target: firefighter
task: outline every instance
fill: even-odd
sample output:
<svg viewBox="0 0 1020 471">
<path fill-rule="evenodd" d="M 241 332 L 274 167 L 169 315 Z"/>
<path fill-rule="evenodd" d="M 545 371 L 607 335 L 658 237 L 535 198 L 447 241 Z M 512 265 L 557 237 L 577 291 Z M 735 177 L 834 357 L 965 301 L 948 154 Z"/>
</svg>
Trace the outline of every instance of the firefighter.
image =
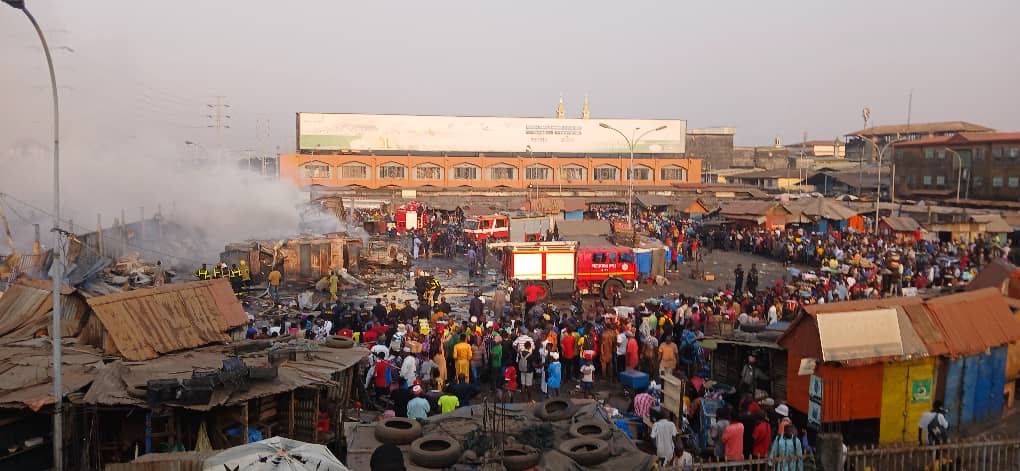
<svg viewBox="0 0 1020 471">
<path fill-rule="evenodd" d="M 222 277 L 224 275 L 221 269 L 219 264 L 217 264 L 212 271 L 212 275 L 211 275 L 213 279 L 218 279 Z"/>
<path fill-rule="evenodd" d="M 207 267 L 207 264 L 203 263 L 199 269 L 198 269 L 194 275 L 197 279 L 202 280 L 210 280 L 210 273 Z"/>
<path fill-rule="evenodd" d="M 242 283 L 245 293 L 249 292 L 252 282 L 251 275 L 249 267 L 245 260 L 240 260 L 239 265 L 241 276 Z"/>
<path fill-rule="evenodd" d="M 242 295 L 241 290 L 242 285 L 241 270 L 239 269 L 237 264 L 233 264 L 230 269 L 228 273 L 229 281 L 231 285 L 232 289 L 236 296 L 240 297 Z"/>
</svg>

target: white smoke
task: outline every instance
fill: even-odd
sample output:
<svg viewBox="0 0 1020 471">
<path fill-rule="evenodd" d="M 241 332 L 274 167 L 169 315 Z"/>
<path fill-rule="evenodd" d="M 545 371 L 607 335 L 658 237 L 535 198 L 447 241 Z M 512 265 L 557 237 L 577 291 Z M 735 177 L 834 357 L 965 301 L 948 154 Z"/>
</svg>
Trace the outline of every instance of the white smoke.
<svg viewBox="0 0 1020 471">
<path fill-rule="evenodd" d="M 124 210 L 127 222 L 137 221 L 144 214 L 146 218 L 152 217 L 159 207 L 167 220 L 200 228 L 208 238 L 201 245 L 207 253 L 171 254 L 182 258 L 215 260 L 225 243 L 255 239 L 271 239 L 295 234 L 299 229 L 299 206 L 308 200 L 294 185 L 265 178 L 232 164 L 211 162 L 202 165 L 193 161 L 197 154 L 182 151 L 180 146 L 151 138 L 135 140 L 145 142 L 144 146 L 121 149 L 83 145 L 62 145 L 61 177 L 62 216 L 75 224 L 74 233 L 95 231 L 97 214 L 101 214 L 103 226 L 109 229 Z M 32 242 L 32 222 L 41 224 L 44 246 L 53 239 L 46 232 L 52 225 L 49 213 L 52 206 L 52 152 L 43 145 L 22 142 L 0 155 L 0 191 L 39 208 L 34 210 L 8 198 L 4 203 L 19 251 L 28 250 Z M 0 253 L 8 252 L 4 243 Z"/>
</svg>

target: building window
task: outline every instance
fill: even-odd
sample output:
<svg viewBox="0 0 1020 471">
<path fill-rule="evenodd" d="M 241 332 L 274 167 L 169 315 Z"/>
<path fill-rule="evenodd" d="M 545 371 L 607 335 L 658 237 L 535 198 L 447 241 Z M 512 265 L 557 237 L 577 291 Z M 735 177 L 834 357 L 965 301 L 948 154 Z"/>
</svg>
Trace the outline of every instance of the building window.
<svg viewBox="0 0 1020 471">
<path fill-rule="evenodd" d="M 477 180 L 480 178 L 479 167 L 471 165 L 461 165 L 453 168 L 453 180 Z"/>
<path fill-rule="evenodd" d="M 1003 155 L 1003 150 L 1002 148 L 994 147 L 991 151 L 992 157 L 996 159 L 1001 159 Z"/>
<path fill-rule="evenodd" d="M 378 166 L 378 178 L 383 179 L 406 179 L 406 167 L 403 165 L 395 163 L 386 163 Z"/>
<path fill-rule="evenodd" d="M 309 162 L 303 165 L 302 168 L 304 178 L 330 178 L 332 168 L 328 164 L 317 161 Z"/>
<path fill-rule="evenodd" d="M 632 169 L 628 168 L 627 173 L 627 178 L 629 182 L 632 178 L 636 181 L 646 181 L 651 179 L 651 175 L 652 173 L 650 168 L 642 166 L 636 166 Z"/>
<path fill-rule="evenodd" d="M 982 186 L 983 182 L 983 178 L 980 176 L 976 176 L 971 180 L 973 186 L 978 187 Z"/>
<path fill-rule="evenodd" d="M 516 168 L 508 165 L 497 165 L 489 167 L 489 179 L 495 181 L 507 181 L 516 179 Z"/>
<path fill-rule="evenodd" d="M 432 164 L 423 164 L 415 167 L 415 180 L 442 180 L 443 176 L 443 170 L 440 166 Z"/>
<path fill-rule="evenodd" d="M 985 158 L 985 149 L 981 147 L 974 149 L 974 156 L 975 160 L 984 160 Z"/>
<path fill-rule="evenodd" d="M 529 181 L 547 181 L 551 179 L 551 168 L 543 165 L 533 165 L 526 168 L 525 179 Z"/>
<path fill-rule="evenodd" d="M 927 175 L 923 176 L 923 185 L 928 186 L 930 186 L 932 182 L 932 177 Z"/>
<path fill-rule="evenodd" d="M 1016 147 L 1012 148 L 1008 148 L 1008 155 L 1009 157 L 1014 159 L 1020 157 L 1020 148 L 1014 148 Z"/>
<path fill-rule="evenodd" d="M 908 185 L 913 185 L 915 182 L 915 176 L 913 175 L 908 175 L 907 177 L 907 181 Z"/>
<path fill-rule="evenodd" d="M 993 187 L 999 188 L 998 187 L 1003 187 L 1003 178 L 1001 177 L 993 177 L 992 182 Z"/>
<path fill-rule="evenodd" d="M 942 175 L 940 175 L 936 177 L 936 185 L 942 186 L 945 185 L 945 177 Z"/>
<path fill-rule="evenodd" d="M 367 165 L 359 163 L 349 163 L 341 166 L 341 178 L 347 180 L 367 180 L 369 177 L 369 168 Z"/>
<path fill-rule="evenodd" d="M 610 166 L 603 166 L 599 167 L 596 167 L 593 172 L 593 176 L 595 181 L 614 181 L 618 180 L 618 169 L 614 167 Z"/>
<path fill-rule="evenodd" d="M 945 149 L 938 149 L 937 151 L 937 155 L 938 159 L 944 159 L 946 155 L 946 153 Z"/>
<path fill-rule="evenodd" d="M 660 169 L 660 180 L 665 181 L 687 181 L 687 169 L 682 167 L 674 166 L 668 166 Z"/>
<path fill-rule="evenodd" d="M 564 181 L 571 182 L 583 182 L 586 177 L 586 170 L 584 167 L 577 165 L 568 165 L 560 167 L 559 171 L 559 178 Z"/>
<path fill-rule="evenodd" d="M 1016 177 L 1009 177 L 1008 180 L 1008 186 L 1011 188 L 1017 188 L 1020 184 L 1020 178 Z"/>
<path fill-rule="evenodd" d="M 925 159 L 934 159 L 935 157 L 935 150 L 933 149 L 925 149 L 924 151 L 925 155 Z"/>
<path fill-rule="evenodd" d="M 903 159 L 904 155 L 904 151 L 900 149 L 899 149 L 895 151 L 895 160 L 899 161 Z"/>
</svg>

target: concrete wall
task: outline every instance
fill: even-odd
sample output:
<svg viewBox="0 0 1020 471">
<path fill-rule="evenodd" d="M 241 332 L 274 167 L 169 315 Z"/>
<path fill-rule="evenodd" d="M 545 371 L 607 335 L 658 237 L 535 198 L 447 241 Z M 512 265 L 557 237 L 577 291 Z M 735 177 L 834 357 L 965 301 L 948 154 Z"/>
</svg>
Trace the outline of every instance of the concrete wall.
<svg viewBox="0 0 1020 471">
<path fill-rule="evenodd" d="M 734 156 L 732 167 L 762 168 L 769 170 L 781 168 L 790 168 L 790 163 L 788 159 L 789 153 L 788 149 L 784 148 L 777 148 L 773 146 L 757 146 L 753 147 L 738 147 L 734 148 Z"/>
<path fill-rule="evenodd" d="M 704 160 L 704 164 L 706 168 L 716 169 L 727 168 L 734 166 L 734 153 L 733 134 L 695 134 L 688 132 L 686 139 L 686 154 Z"/>
</svg>

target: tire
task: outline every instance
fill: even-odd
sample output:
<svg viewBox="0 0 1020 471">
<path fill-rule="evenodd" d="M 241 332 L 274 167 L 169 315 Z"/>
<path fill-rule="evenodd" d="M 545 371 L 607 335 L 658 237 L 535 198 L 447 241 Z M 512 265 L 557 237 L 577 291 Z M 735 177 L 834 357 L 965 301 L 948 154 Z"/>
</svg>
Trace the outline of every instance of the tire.
<svg viewBox="0 0 1020 471">
<path fill-rule="evenodd" d="M 604 282 L 602 286 L 602 295 L 604 299 L 609 300 L 613 299 L 613 293 L 619 293 L 622 295 L 624 292 L 624 287 L 623 283 L 619 280 L 611 279 Z"/>
<path fill-rule="evenodd" d="M 422 426 L 416 420 L 404 418 L 390 418 L 377 423 L 375 427 L 375 438 L 382 443 L 400 445 L 404 445 L 412 442 L 422 436 Z"/>
<path fill-rule="evenodd" d="M 557 421 L 566 420 L 572 418 L 577 408 L 576 404 L 568 398 L 551 398 L 537 405 L 534 412 L 537 417 L 545 421 Z"/>
<path fill-rule="evenodd" d="M 437 434 L 429 434 L 413 441 L 410 447 L 410 455 L 411 461 L 420 466 L 431 468 L 446 468 L 453 465 L 460 459 L 462 451 L 462 447 L 460 443 L 447 435 Z"/>
<path fill-rule="evenodd" d="M 589 419 L 578 422 L 570 426 L 569 431 L 569 435 L 573 438 L 594 438 L 602 440 L 608 440 L 612 435 L 612 428 L 607 424 L 603 422 Z"/>
<path fill-rule="evenodd" d="M 350 337 L 338 336 L 331 336 L 324 342 L 324 346 L 332 348 L 348 349 L 354 347 L 354 341 Z"/>
<path fill-rule="evenodd" d="M 509 446 L 503 449 L 500 459 L 504 468 L 508 471 L 523 471 L 537 466 L 542 456 L 540 452 L 529 447 L 521 446 Z"/>
<path fill-rule="evenodd" d="M 603 463 L 610 457 L 610 451 L 609 444 L 604 440 L 589 438 L 573 438 L 561 442 L 557 449 L 582 466 L 588 466 Z"/>
</svg>

